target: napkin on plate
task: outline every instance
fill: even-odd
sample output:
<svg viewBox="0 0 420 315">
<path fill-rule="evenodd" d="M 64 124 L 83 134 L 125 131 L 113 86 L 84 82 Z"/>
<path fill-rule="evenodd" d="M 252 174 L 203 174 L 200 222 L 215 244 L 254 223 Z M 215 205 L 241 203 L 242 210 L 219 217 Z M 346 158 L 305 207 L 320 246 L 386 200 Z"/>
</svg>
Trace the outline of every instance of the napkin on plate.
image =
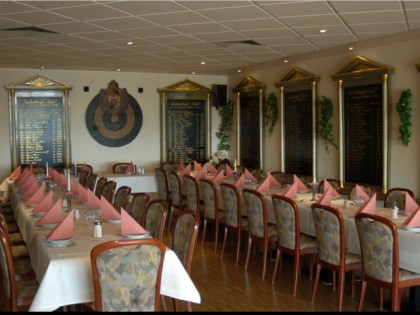
<svg viewBox="0 0 420 315">
<path fill-rule="evenodd" d="M 24 181 L 26 182 L 22 182 L 21 190 L 26 191 L 36 182 L 35 178 L 33 176 L 29 176 L 28 174 L 28 178 Z"/>
<path fill-rule="evenodd" d="M 9 175 L 9 179 L 16 179 L 20 177 L 18 176 L 20 176 L 22 172 L 21 169 L 21 165 L 20 165 Z"/>
<path fill-rule="evenodd" d="M 200 171 L 202 168 L 201 164 L 197 163 L 194 159 L 194 171 Z"/>
<path fill-rule="evenodd" d="M 244 173 L 245 177 L 251 178 L 251 181 L 254 182 L 258 182 L 256 178 L 246 169 L 245 169 Z"/>
<path fill-rule="evenodd" d="M 309 190 L 305 184 L 301 181 L 299 177 L 294 174 L 294 183 L 297 182 L 297 190 L 302 191 L 307 191 Z"/>
<path fill-rule="evenodd" d="M 25 205 L 36 204 L 36 205 L 40 203 L 44 197 L 45 193 L 43 192 L 45 191 L 44 186 L 40 186 L 37 190 L 25 203 Z"/>
<path fill-rule="evenodd" d="M 46 212 L 53 207 L 53 191 L 49 191 L 47 194 L 38 204 L 32 211 L 33 213 L 42 212 Z"/>
<path fill-rule="evenodd" d="M 45 215 L 38 220 L 39 225 L 40 224 L 51 223 L 57 223 L 62 221 L 61 213 L 62 207 L 62 198 L 60 197 L 54 205 L 47 211 Z"/>
<path fill-rule="evenodd" d="M 197 179 L 205 178 L 206 176 L 206 170 L 207 169 L 203 168 L 195 175 L 196 180 Z"/>
<path fill-rule="evenodd" d="M 366 201 L 360 209 L 359 208 L 355 214 L 360 213 L 366 213 L 375 214 L 376 210 L 376 193 L 374 193 L 371 198 Z"/>
<path fill-rule="evenodd" d="M 261 183 L 259 185 L 256 189 L 257 191 L 262 193 L 267 192 L 269 191 L 270 187 L 270 181 L 269 177 L 265 177 L 267 178 Z"/>
<path fill-rule="evenodd" d="M 319 204 L 329 206 L 331 205 L 331 201 L 332 193 L 333 188 L 331 186 L 327 188 L 322 195 L 317 201 L 316 203 Z"/>
<path fill-rule="evenodd" d="M 277 179 L 272 176 L 270 172 L 267 172 L 267 178 L 269 178 L 270 183 L 270 187 L 281 187 L 281 185 L 277 180 Z"/>
<path fill-rule="evenodd" d="M 405 193 L 405 211 L 410 212 L 415 212 L 419 206 L 417 204 L 413 198 L 411 197 L 409 193 Z"/>
<path fill-rule="evenodd" d="M 125 173 L 133 173 L 134 171 L 134 167 L 133 163 L 129 163 L 126 168 Z"/>
<path fill-rule="evenodd" d="M 403 222 L 402 225 L 408 227 L 420 227 L 420 207 L 417 207 L 417 208 L 414 213 Z"/>
<path fill-rule="evenodd" d="M 295 182 L 283 193 L 283 196 L 287 197 L 291 199 L 296 199 L 297 196 L 298 184 L 299 183 Z"/>
<path fill-rule="evenodd" d="M 218 184 L 223 182 L 224 178 L 223 170 L 221 170 L 212 180 L 213 183 Z"/>
<path fill-rule="evenodd" d="M 331 196 L 334 197 L 339 196 L 338 192 L 333 188 L 329 182 L 325 179 L 324 182 L 324 192 L 329 188 L 331 188 Z"/>
<path fill-rule="evenodd" d="M 226 176 L 227 178 L 231 178 L 234 177 L 233 171 L 230 167 L 230 166 L 226 164 L 225 167 Z"/>
<path fill-rule="evenodd" d="M 100 209 L 101 207 L 101 202 L 99 198 L 89 189 L 87 191 L 87 204 L 89 209 Z"/>
<path fill-rule="evenodd" d="M 183 170 L 181 173 L 181 175 L 190 175 L 191 171 L 191 164 L 188 164 Z"/>
<path fill-rule="evenodd" d="M 79 183 L 78 185 L 79 201 L 80 202 L 87 202 L 88 200 L 88 193 L 86 188 L 84 187 Z"/>
<path fill-rule="evenodd" d="M 38 186 L 38 182 L 35 180 L 33 183 L 23 195 L 23 197 L 25 197 L 29 198 L 34 195 L 36 191 L 37 191 L 39 187 Z"/>
<path fill-rule="evenodd" d="M 121 211 L 121 234 L 147 234 L 148 232 L 132 217 L 122 208 Z"/>
<path fill-rule="evenodd" d="M 217 174 L 218 172 L 218 171 L 211 163 L 209 166 L 209 170 L 210 174 Z"/>
<path fill-rule="evenodd" d="M 49 233 L 46 238 L 49 240 L 58 240 L 69 239 L 73 237 L 74 233 L 73 229 L 74 223 L 74 210 L 71 210 L 63 220 Z"/>
<path fill-rule="evenodd" d="M 18 178 L 17 177 L 16 183 L 18 184 L 22 184 L 26 182 L 29 177 L 30 177 L 29 172 L 27 168 L 26 167 Z"/>
<path fill-rule="evenodd" d="M 234 184 L 236 187 L 241 188 L 239 187 L 244 187 L 245 185 L 245 174 L 242 174 L 236 181 Z"/>
<path fill-rule="evenodd" d="M 356 188 L 355 186 L 356 192 L 355 196 L 362 196 L 364 197 L 366 201 L 370 198 L 366 193 L 363 188 L 356 184 Z"/>
<path fill-rule="evenodd" d="M 121 214 L 115 209 L 111 203 L 103 197 L 101 197 L 100 204 L 101 214 L 101 218 L 106 219 L 119 219 L 121 218 Z"/>
</svg>

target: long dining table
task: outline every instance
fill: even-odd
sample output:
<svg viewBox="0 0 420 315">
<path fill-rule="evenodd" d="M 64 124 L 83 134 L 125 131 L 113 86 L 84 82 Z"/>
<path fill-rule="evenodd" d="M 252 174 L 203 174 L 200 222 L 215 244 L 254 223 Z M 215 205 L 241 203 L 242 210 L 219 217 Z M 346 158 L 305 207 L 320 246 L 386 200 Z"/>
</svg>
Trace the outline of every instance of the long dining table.
<svg viewBox="0 0 420 315">
<path fill-rule="evenodd" d="M 80 219 L 74 221 L 74 243 L 65 247 L 50 247 L 45 241 L 46 237 L 53 227 L 44 227 L 36 225 L 39 218 L 32 214 L 33 207 L 26 206 L 18 188 L 13 181 L 9 181 L 9 196 L 20 231 L 29 251 L 32 266 L 40 285 L 29 311 L 53 311 L 62 306 L 90 302 L 94 301 L 93 284 L 90 259 L 90 253 L 93 247 L 102 242 L 124 238 L 120 233 L 120 224 L 103 222 L 103 236 L 100 240 L 93 237 L 93 224 L 84 219 L 84 215 L 88 210 L 85 204 L 79 203 L 77 195 L 72 197 L 72 208 L 80 211 Z M 177 256 L 173 251 L 167 248 L 163 268 L 161 282 L 161 294 L 170 297 L 195 303 L 201 303 L 200 294 Z M 58 187 L 54 193 L 54 203 L 64 192 Z M 62 216 L 65 216 L 66 207 L 62 207 Z"/>
</svg>

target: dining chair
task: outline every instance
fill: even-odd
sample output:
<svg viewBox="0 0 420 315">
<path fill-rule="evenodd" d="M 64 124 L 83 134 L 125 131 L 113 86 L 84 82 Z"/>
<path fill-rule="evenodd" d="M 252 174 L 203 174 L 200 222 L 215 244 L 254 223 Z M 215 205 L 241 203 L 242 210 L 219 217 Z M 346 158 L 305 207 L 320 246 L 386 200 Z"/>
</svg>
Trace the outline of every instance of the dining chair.
<svg viewBox="0 0 420 315">
<path fill-rule="evenodd" d="M 162 163 L 160 167 L 160 168 L 166 173 L 173 170 L 173 171 L 177 171 L 181 162 L 171 162 L 167 161 L 163 163 Z"/>
<path fill-rule="evenodd" d="M 370 198 L 375 192 L 375 187 L 372 185 L 364 183 L 357 183 L 357 185 L 361 187 Z M 352 185 L 349 191 L 349 198 L 347 199 L 354 201 L 354 199 L 356 196 L 356 184 L 355 184 L 353 185 Z"/>
<path fill-rule="evenodd" d="M 284 183 L 285 179 L 285 173 L 281 171 L 273 171 L 269 173 L 282 185 L 286 183 Z"/>
<path fill-rule="evenodd" d="M 395 187 L 396 188 L 388 189 L 387 191 L 384 198 L 384 208 L 389 208 L 394 207 L 394 202 L 400 210 L 404 210 L 406 208 L 405 201 L 405 194 L 408 193 L 414 200 L 414 195 L 413 191 L 407 188 Z"/>
<path fill-rule="evenodd" d="M 328 179 L 324 179 L 319 182 L 318 188 L 318 192 L 319 194 L 323 194 L 324 192 L 324 184 L 325 180 L 327 180 L 330 185 L 338 192 L 338 191 L 340 187 L 340 181 L 336 179 L 332 179 L 328 178 Z"/>
<path fill-rule="evenodd" d="M 171 227 L 172 222 L 173 218 L 177 218 L 180 211 L 184 209 L 186 202 L 186 198 L 184 198 L 182 190 L 182 183 L 180 175 L 178 174 L 176 170 L 171 170 L 167 172 L 167 175 L 169 188 L 171 192 L 170 197 L 171 198 L 170 205 L 170 209 L 168 226 Z"/>
<path fill-rule="evenodd" d="M 186 200 L 185 209 L 187 209 L 191 210 L 195 213 L 197 213 L 201 216 L 202 215 L 200 207 L 201 202 L 200 197 L 199 182 L 194 176 L 188 175 L 183 175 L 183 182 L 185 189 L 186 196 Z"/>
<path fill-rule="evenodd" d="M 252 169 L 250 172 L 255 178 L 259 183 L 263 178 L 264 174 L 262 169 L 258 168 L 254 168 L 256 169 Z"/>
<path fill-rule="evenodd" d="M 246 207 L 248 222 L 248 240 L 246 261 L 245 266 L 245 270 L 247 270 L 253 243 L 253 241 L 261 241 L 263 244 L 263 263 L 262 278 L 265 279 L 267 262 L 269 251 L 269 245 L 272 243 L 277 241 L 277 231 L 276 226 L 268 223 L 268 212 L 265 198 L 261 193 L 256 190 L 244 188 L 242 192 L 244 200 L 244 207 Z"/>
<path fill-rule="evenodd" d="M 115 174 L 124 174 L 128 172 L 126 172 L 128 165 L 131 163 L 129 162 L 120 162 L 118 163 L 114 163 L 112 167 L 112 172 Z"/>
<path fill-rule="evenodd" d="M 34 164 L 33 167 L 33 173 L 34 175 L 41 174 L 46 174 L 46 167 L 44 165 Z"/>
<path fill-rule="evenodd" d="M 191 274 L 191 270 L 193 254 L 198 234 L 199 227 L 200 221 L 200 216 L 196 213 L 190 210 L 181 210 L 175 224 L 175 228 L 173 233 L 172 244 L 172 249 L 176 254 L 183 265 L 189 276 Z M 174 310 L 177 311 L 179 310 L 178 299 L 173 299 Z M 191 303 L 187 301 L 187 308 L 190 313 L 192 310 Z"/>
<path fill-rule="evenodd" d="M 119 212 L 121 212 L 121 208 L 128 211 L 128 207 L 131 195 L 131 187 L 127 186 L 120 186 L 117 190 L 114 197 L 113 205 L 115 209 Z"/>
<path fill-rule="evenodd" d="M 83 163 L 77 163 L 76 167 L 77 171 L 77 174 L 80 174 L 83 170 L 87 170 L 89 175 L 90 174 L 93 173 L 93 166 L 89 164 Z M 74 171 L 75 165 L 76 164 L 72 164 L 70 167 L 70 169 Z"/>
<path fill-rule="evenodd" d="M 155 168 L 155 175 L 157 186 L 158 194 L 158 198 L 166 201 L 170 203 L 171 194 L 170 193 L 168 179 L 166 174 L 163 170 L 159 168 Z"/>
<path fill-rule="evenodd" d="M 86 183 L 86 188 L 95 193 L 96 192 L 96 188 L 101 189 L 103 188 L 104 182 L 106 182 L 107 178 L 104 177 L 100 178 L 100 182 L 98 179 L 99 185 L 99 186 L 97 185 L 97 181 L 98 175 L 95 173 L 91 173 L 88 177 Z M 99 195 L 100 195 L 99 191 L 98 191 Z"/>
<path fill-rule="evenodd" d="M 310 280 L 312 280 L 313 276 L 314 259 L 316 258 L 317 248 L 316 238 L 306 235 L 301 233 L 299 211 L 295 201 L 287 197 L 280 195 L 272 195 L 272 205 L 276 220 L 277 236 L 277 247 L 276 260 L 272 280 L 272 284 L 274 284 L 279 265 L 281 266 L 282 258 L 282 253 L 294 256 L 294 270 L 293 281 L 294 279 L 293 295 L 296 296 L 298 283 L 298 279 L 301 269 L 301 256 L 309 256 L 310 262 L 309 266 Z"/>
<path fill-rule="evenodd" d="M 94 194 L 99 198 L 101 197 L 102 193 L 103 190 L 105 185 L 108 180 L 106 177 L 100 177 L 96 182 L 95 188 L 94 190 Z"/>
<path fill-rule="evenodd" d="M 113 204 L 113 200 L 116 187 L 116 182 L 112 180 L 108 180 L 104 185 L 101 194 L 101 196 L 105 198 L 109 203 Z M 119 210 L 117 209 L 117 211 L 121 211 Z"/>
<path fill-rule="evenodd" d="M 144 227 L 149 233 L 153 237 L 162 240 L 167 215 L 168 211 L 168 205 L 167 201 L 160 199 L 152 199 L 147 205 L 145 212 L 145 222 Z"/>
<path fill-rule="evenodd" d="M 78 183 L 84 187 L 85 189 L 87 185 L 87 181 L 90 174 L 88 170 L 84 170 L 79 173 L 79 179 Z M 96 178 L 95 179 L 96 181 Z"/>
<path fill-rule="evenodd" d="M 1 301 L 0 305 L 3 312 L 12 312 L 27 311 L 32 303 L 35 295 L 39 286 L 39 284 L 34 277 L 17 280 L 15 266 L 10 245 L 4 230 L 0 226 L 0 262 L 2 273 L 0 278 L 2 291 L 1 292 Z"/>
<path fill-rule="evenodd" d="M 144 227 L 144 223 L 145 215 L 144 217 L 145 210 L 151 198 L 149 193 L 141 192 L 140 193 L 136 193 L 132 194 L 132 199 L 129 206 L 129 213 L 140 225 Z"/>
<path fill-rule="evenodd" d="M 371 284 L 380 287 L 380 308 L 382 311 L 383 305 L 383 289 L 388 289 L 391 293 L 391 312 L 399 312 L 401 308 L 401 292 L 403 288 L 418 286 L 420 285 L 420 274 L 408 271 L 400 268 L 399 259 L 399 244 L 398 229 L 395 223 L 391 219 L 373 214 L 363 213 L 358 213 L 355 218 L 359 239 L 361 251 L 363 269 L 362 276 L 362 288 L 359 302 L 358 311 L 362 311 L 367 284 Z"/>
<path fill-rule="evenodd" d="M 166 249 L 165 244 L 160 240 L 153 238 L 144 238 L 142 239 L 128 239 L 108 241 L 95 246 L 92 250 L 90 256 L 93 281 L 95 311 L 99 312 L 114 311 L 160 311 L 160 293 L 162 272 Z"/>
<path fill-rule="evenodd" d="M 202 207 L 204 221 L 203 226 L 202 242 L 202 246 L 204 245 L 207 228 L 208 223 L 212 224 L 214 228 L 215 239 L 214 244 L 214 249 L 215 253 L 217 250 L 219 235 L 219 227 L 221 223 L 224 223 L 225 219 L 225 212 L 219 210 L 218 196 L 218 192 L 215 184 L 209 179 L 203 178 L 199 180 L 200 186 L 200 193 L 202 194 L 203 202 Z"/>
<path fill-rule="evenodd" d="M 338 311 L 342 311 L 345 281 L 345 273 L 350 271 L 352 275 L 351 282 L 351 296 L 353 297 L 355 293 L 355 271 L 362 270 L 361 256 L 347 251 L 346 246 L 345 228 L 343 216 L 339 210 L 329 206 L 313 203 L 311 206 L 313 219 L 315 227 L 318 250 L 316 276 L 311 298 L 311 302 L 314 302 L 317 289 L 319 282 L 321 268 L 324 267 L 333 271 L 333 289 L 335 289 L 335 276 L 338 271 Z"/>
<path fill-rule="evenodd" d="M 238 265 L 239 261 L 240 252 L 241 246 L 241 237 L 244 232 L 248 232 L 248 218 L 242 215 L 242 204 L 239 189 L 235 185 L 228 183 L 222 182 L 220 185 L 221 194 L 223 199 L 225 215 L 224 234 L 221 257 L 223 257 L 227 239 L 228 231 L 232 232 L 236 238 L 237 242 L 236 247 L 236 258 L 235 265 Z"/>
<path fill-rule="evenodd" d="M 29 258 L 29 254 L 28 249 L 26 245 L 21 236 L 20 232 L 10 232 L 9 234 L 9 230 L 8 225 L 3 214 L 0 213 L 0 226 L 3 230 L 6 237 L 10 245 L 13 259 L 18 260 L 23 259 L 27 259 Z"/>
</svg>

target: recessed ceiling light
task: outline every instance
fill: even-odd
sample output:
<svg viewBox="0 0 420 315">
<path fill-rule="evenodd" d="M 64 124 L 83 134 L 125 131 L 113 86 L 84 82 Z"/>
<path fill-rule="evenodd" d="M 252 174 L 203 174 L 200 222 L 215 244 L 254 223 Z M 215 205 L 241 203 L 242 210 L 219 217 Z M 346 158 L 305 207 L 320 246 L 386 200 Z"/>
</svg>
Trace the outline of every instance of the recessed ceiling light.
<svg viewBox="0 0 420 315">
<path fill-rule="evenodd" d="M 44 69 L 46 67 L 42 66 L 41 65 L 41 69 Z"/>
<path fill-rule="evenodd" d="M 118 72 L 122 70 L 120 69 L 119 67 L 117 70 Z"/>
<path fill-rule="evenodd" d="M 285 61 L 284 59 L 284 63 L 288 63 L 288 62 L 287 58 Z"/>
<path fill-rule="evenodd" d="M 201 65 L 205 65 L 207 63 L 205 61 L 201 61 Z"/>
<path fill-rule="evenodd" d="M 350 51 L 354 49 L 353 47 L 349 47 L 348 50 L 350 50 Z"/>
<path fill-rule="evenodd" d="M 133 45 L 133 42 L 132 41 L 128 41 L 127 44 L 128 45 Z"/>
<path fill-rule="evenodd" d="M 196 74 L 195 71 L 191 71 L 193 72 L 190 74 L 195 75 Z"/>
<path fill-rule="evenodd" d="M 325 33 L 328 31 L 325 29 L 320 29 L 319 32 L 321 33 Z"/>
<path fill-rule="evenodd" d="M 241 69 L 238 69 L 237 72 L 240 73 L 241 73 Z"/>
</svg>

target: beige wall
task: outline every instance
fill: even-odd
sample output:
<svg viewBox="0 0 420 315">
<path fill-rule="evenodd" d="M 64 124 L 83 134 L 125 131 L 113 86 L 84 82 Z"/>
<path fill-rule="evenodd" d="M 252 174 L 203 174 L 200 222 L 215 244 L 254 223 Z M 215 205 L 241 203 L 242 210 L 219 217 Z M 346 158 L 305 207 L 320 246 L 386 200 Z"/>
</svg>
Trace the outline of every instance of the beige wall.
<svg viewBox="0 0 420 315">
<path fill-rule="evenodd" d="M 274 85 L 293 67 L 297 66 L 320 77 L 317 95 L 330 97 L 334 103 L 334 138 L 338 138 L 338 115 L 336 82 L 331 79 L 331 75 L 337 73 L 357 55 L 381 64 L 392 67 L 394 71 L 390 78 L 389 102 L 390 106 L 389 161 L 389 187 L 410 187 L 418 198 L 420 194 L 420 145 L 419 141 L 420 127 L 418 123 L 420 112 L 419 106 L 420 74 L 414 65 L 420 63 L 420 40 L 412 41 L 364 49 L 337 55 L 285 64 L 280 62 L 263 65 L 257 69 L 248 70 L 244 69 L 242 73 L 229 76 L 191 76 L 166 74 L 128 73 L 120 72 L 42 71 L 11 69 L 0 69 L 0 82 L 3 87 L 38 73 L 45 75 L 53 79 L 73 86 L 70 96 L 71 108 L 71 136 L 73 152 L 71 156 L 79 161 L 91 162 L 97 171 L 109 171 L 113 162 L 135 159 L 137 164 L 144 164 L 149 171 L 160 164 L 159 95 L 156 90 L 187 78 L 210 88 L 212 84 L 229 84 L 230 97 L 234 99 L 231 90 L 246 76 L 250 75 L 267 86 L 266 95 L 273 91 L 279 95 Z M 85 124 L 85 112 L 89 103 L 99 90 L 106 87 L 113 78 L 134 97 L 142 108 L 144 120 L 142 129 L 136 139 L 129 144 L 119 148 L 111 148 L 100 145 L 89 134 Z M 399 139 L 399 117 L 395 107 L 402 89 L 411 89 L 413 95 L 412 110 L 413 124 L 413 134 L 408 147 L 404 147 Z M 2 157 L 0 161 L 0 178 L 6 177 L 10 171 L 10 155 L 8 99 L 7 90 L 0 89 L 0 131 L 2 135 L 0 142 Z M 326 153 L 322 142 L 318 141 L 318 179 L 327 178 L 338 178 L 338 151 L 334 148 L 330 148 L 330 154 Z M 265 135 L 265 170 L 271 171 L 280 169 L 280 142 L 279 135 L 280 125 L 278 121 L 272 136 Z M 217 139 L 214 135 L 217 130 L 219 122 L 219 115 L 213 106 L 212 111 L 212 149 L 216 151 Z M 236 143 L 233 143 L 229 157 L 234 158 L 236 154 Z M 90 93 L 83 92 L 83 86 L 90 86 Z M 137 87 L 144 87 L 144 94 L 137 93 Z"/>
</svg>

